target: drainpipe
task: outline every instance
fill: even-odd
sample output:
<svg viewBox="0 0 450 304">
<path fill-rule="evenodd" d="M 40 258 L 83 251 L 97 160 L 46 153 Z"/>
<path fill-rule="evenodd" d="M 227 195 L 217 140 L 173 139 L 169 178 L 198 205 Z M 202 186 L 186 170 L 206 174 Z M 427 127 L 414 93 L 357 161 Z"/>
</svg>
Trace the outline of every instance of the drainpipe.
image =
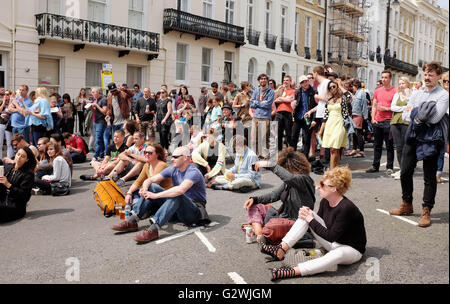
<svg viewBox="0 0 450 304">
<path fill-rule="evenodd" d="M 15 0 L 11 0 L 12 14 L 12 26 L 10 30 L 11 30 L 12 38 L 12 87 L 15 92 L 16 84 L 16 8 L 16 2 Z"/>
<path fill-rule="evenodd" d="M 164 53 L 164 61 L 163 78 L 163 84 L 167 84 L 166 82 L 166 78 L 167 62 L 167 49 L 165 48 L 160 48 L 160 51 L 164 51 L 165 55 Z"/>
<path fill-rule="evenodd" d="M 323 54 L 324 64 L 327 64 L 328 60 L 328 55 L 326 42 L 327 40 L 327 14 L 328 0 L 325 0 L 325 13 L 324 28 L 323 45 Z"/>
</svg>

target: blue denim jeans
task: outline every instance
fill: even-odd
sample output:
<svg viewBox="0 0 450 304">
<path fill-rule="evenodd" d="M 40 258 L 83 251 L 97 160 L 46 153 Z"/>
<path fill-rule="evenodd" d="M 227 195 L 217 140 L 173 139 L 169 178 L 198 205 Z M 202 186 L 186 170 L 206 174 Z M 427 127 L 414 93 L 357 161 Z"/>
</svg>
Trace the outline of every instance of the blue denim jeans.
<svg viewBox="0 0 450 304">
<path fill-rule="evenodd" d="M 98 123 L 94 123 L 94 127 L 96 142 L 96 147 L 94 157 L 97 158 L 103 158 L 105 153 L 104 134 L 106 127 L 105 125 Z"/>
<path fill-rule="evenodd" d="M 104 154 L 106 155 L 107 148 L 108 148 L 111 136 L 111 132 L 112 126 L 106 126 L 104 132 L 103 131 L 104 148 Z"/>
<path fill-rule="evenodd" d="M 19 133 L 23 134 L 24 138 L 24 139 L 27 143 L 31 143 L 30 140 L 30 127 L 28 126 L 26 127 L 22 127 L 20 128 L 16 127 L 12 127 L 12 134 L 14 135 L 18 133 Z"/>
<path fill-rule="evenodd" d="M 200 211 L 195 203 L 185 195 L 183 195 L 173 198 L 148 199 L 140 198 L 133 208 L 134 214 L 135 212 L 139 219 L 143 218 L 150 213 L 156 212 L 153 218 L 158 226 L 161 227 L 174 217 L 178 220 L 187 225 L 190 225 L 196 222 L 200 216 Z M 157 184 L 153 184 L 149 187 L 149 191 L 155 193 L 164 191 L 166 190 Z"/>
<path fill-rule="evenodd" d="M 445 151 L 445 150 L 443 147 L 441 151 L 438 159 L 438 163 L 437 174 L 442 174 L 444 165 Z"/>
</svg>

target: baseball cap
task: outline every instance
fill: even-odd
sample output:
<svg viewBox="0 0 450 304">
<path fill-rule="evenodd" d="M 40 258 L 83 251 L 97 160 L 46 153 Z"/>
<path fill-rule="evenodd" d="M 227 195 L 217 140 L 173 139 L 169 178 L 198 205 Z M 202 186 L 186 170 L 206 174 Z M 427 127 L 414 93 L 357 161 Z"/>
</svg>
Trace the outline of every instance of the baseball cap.
<svg viewBox="0 0 450 304">
<path fill-rule="evenodd" d="M 308 80 L 307 76 L 303 75 L 299 77 L 299 81 L 297 82 L 302 83 L 304 81 L 308 81 Z"/>
</svg>

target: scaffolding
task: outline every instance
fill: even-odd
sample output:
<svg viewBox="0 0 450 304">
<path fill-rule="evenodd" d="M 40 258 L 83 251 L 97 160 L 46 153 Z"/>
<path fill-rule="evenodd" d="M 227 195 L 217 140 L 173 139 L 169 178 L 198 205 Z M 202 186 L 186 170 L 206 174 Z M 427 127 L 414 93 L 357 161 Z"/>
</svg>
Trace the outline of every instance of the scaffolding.
<svg viewBox="0 0 450 304">
<path fill-rule="evenodd" d="M 362 73 L 368 65 L 368 48 L 369 20 L 367 10 L 371 5 L 370 0 L 329 0 L 328 12 L 329 20 L 329 27 L 328 62 L 336 71 L 339 75 L 345 75 L 351 77 L 358 77 L 361 81 L 366 81 L 366 72 Z"/>
</svg>

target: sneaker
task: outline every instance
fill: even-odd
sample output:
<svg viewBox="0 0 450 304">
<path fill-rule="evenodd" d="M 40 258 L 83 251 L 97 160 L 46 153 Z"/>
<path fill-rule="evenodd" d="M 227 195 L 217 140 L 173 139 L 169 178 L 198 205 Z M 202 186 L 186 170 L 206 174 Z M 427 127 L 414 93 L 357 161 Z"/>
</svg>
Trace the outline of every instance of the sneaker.
<svg viewBox="0 0 450 304">
<path fill-rule="evenodd" d="M 379 169 L 377 169 L 373 167 L 372 167 L 368 169 L 367 168 L 366 173 L 372 173 L 379 172 Z"/>
<path fill-rule="evenodd" d="M 102 181 L 106 181 L 111 180 L 111 177 L 107 176 L 104 176 L 99 179 Z"/>
<path fill-rule="evenodd" d="M 390 176 L 392 177 L 396 180 L 399 180 L 401 176 L 401 171 L 398 171 L 394 173 Z"/>
<path fill-rule="evenodd" d="M 394 174 L 394 170 L 392 169 L 387 169 L 386 172 L 386 174 L 390 176 L 390 175 Z"/>
<path fill-rule="evenodd" d="M 154 231 L 150 229 L 147 229 L 143 231 L 135 236 L 134 240 L 139 243 L 147 243 L 159 237 L 159 235 L 158 231 Z"/>
<path fill-rule="evenodd" d="M 120 178 L 115 181 L 115 182 L 118 187 L 122 187 L 125 186 L 126 181 L 122 178 Z"/>
<path fill-rule="evenodd" d="M 115 231 L 124 232 L 133 232 L 138 231 L 138 225 L 137 223 L 133 223 L 126 221 L 124 221 L 119 224 L 112 226 L 111 229 Z"/>
</svg>

